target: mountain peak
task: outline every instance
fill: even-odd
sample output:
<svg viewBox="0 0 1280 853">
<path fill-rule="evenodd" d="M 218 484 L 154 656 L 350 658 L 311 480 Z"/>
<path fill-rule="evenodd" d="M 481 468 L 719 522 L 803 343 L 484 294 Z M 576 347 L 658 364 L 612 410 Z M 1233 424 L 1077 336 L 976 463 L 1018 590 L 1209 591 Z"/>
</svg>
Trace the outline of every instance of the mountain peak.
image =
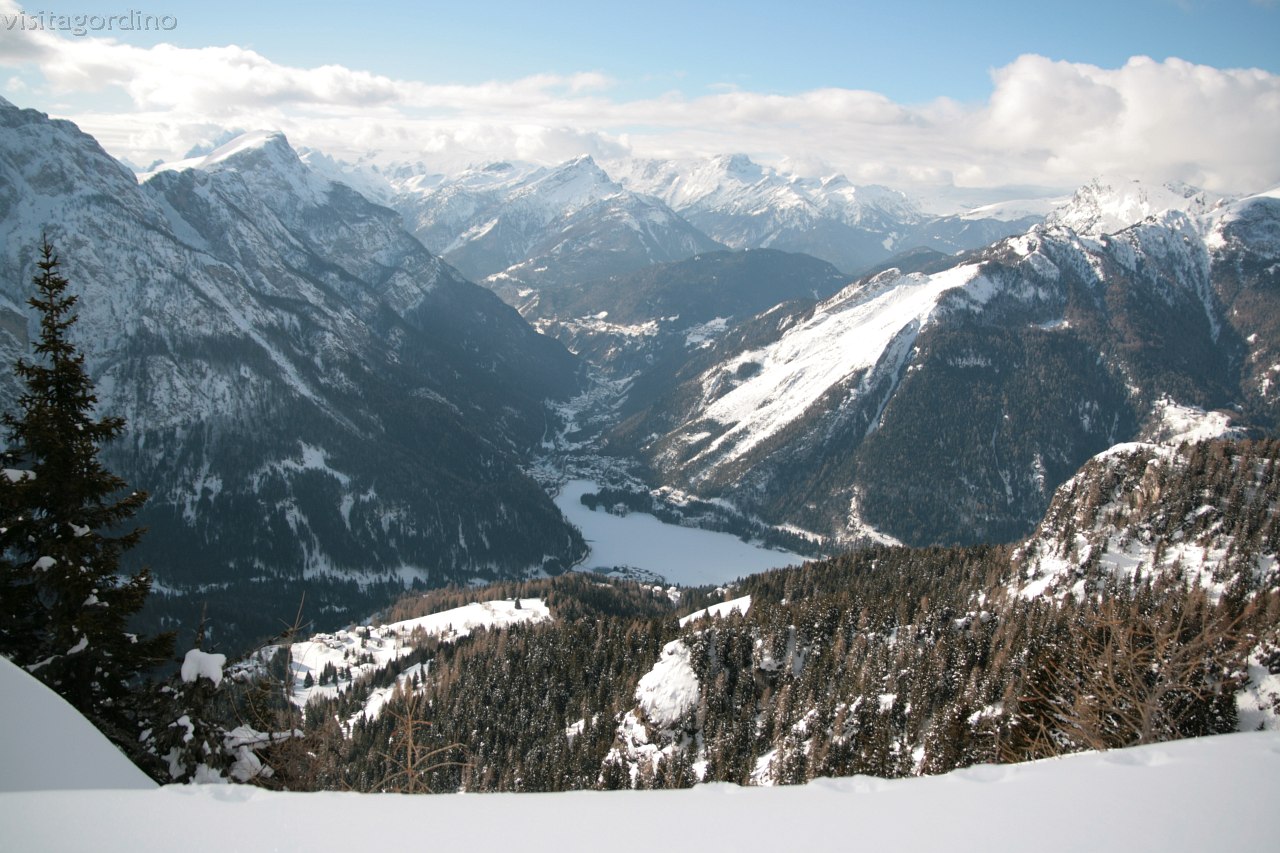
<svg viewBox="0 0 1280 853">
<path fill-rule="evenodd" d="M 1098 176 L 1077 190 L 1069 202 L 1048 216 L 1045 224 L 1068 227 L 1083 235 L 1095 236 L 1117 232 L 1166 211 L 1179 210 L 1193 215 L 1205 212 L 1218 199 L 1197 188 L 1181 182 L 1154 184 L 1135 179 Z"/>
<path fill-rule="evenodd" d="M 287 152 L 297 158 L 282 131 L 258 130 L 240 134 L 203 157 L 198 168 L 208 168 L 253 151 L 269 151 L 275 153 Z"/>
<path fill-rule="evenodd" d="M 188 169 L 210 170 L 227 164 L 234 168 L 254 162 L 254 155 L 282 163 L 292 163 L 301 166 L 301 162 L 282 131 L 257 130 L 238 134 L 207 153 L 161 164 L 140 175 L 139 180 L 144 181 L 158 173 L 169 171 L 184 171 Z"/>
<path fill-rule="evenodd" d="M 712 162 L 716 169 L 727 175 L 746 183 L 753 183 L 765 177 L 765 171 L 763 167 L 753 161 L 745 154 L 738 153 L 727 155 L 720 155 L 713 158 Z"/>
</svg>

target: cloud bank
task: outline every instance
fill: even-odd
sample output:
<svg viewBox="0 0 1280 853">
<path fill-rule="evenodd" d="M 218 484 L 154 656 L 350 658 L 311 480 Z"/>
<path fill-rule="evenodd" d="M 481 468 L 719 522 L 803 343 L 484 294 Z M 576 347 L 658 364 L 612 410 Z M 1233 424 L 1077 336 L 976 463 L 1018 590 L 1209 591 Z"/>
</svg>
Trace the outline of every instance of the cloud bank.
<svg viewBox="0 0 1280 853">
<path fill-rule="evenodd" d="M 765 162 L 803 164 L 812 171 L 842 171 L 854 180 L 903 187 L 1074 186 L 1099 173 L 1182 181 L 1225 192 L 1253 191 L 1280 184 L 1280 76 L 1256 69 L 1220 69 L 1172 59 L 1160 62 L 1141 56 L 1111 69 L 1026 55 L 992 72 L 993 92 L 984 104 L 962 104 L 942 99 L 922 105 L 901 105 L 875 92 L 832 88 L 787 95 L 731 90 L 693 97 L 677 91 L 647 99 L 613 97 L 614 82 L 602 74 L 542 75 L 469 86 L 396 79 L 336 65 L 302 68 L 283 65 L 244 47 L 134 47 L 103 38 L 69 38 L 50 31 L 0 32 L 0 65 L 15 72 L 8 89 L 29 103 L 75 121 L 117 155 L 139 164 L 175 157 L 231 127 L 282 129 L 295 142 L 347 159 L 358 159 L 373 151 L 386 160 L 420 160 L 443 171 L 499 157 L 554 162 L 585 152 L 604 159 L 619 156 L 687 156 L 741 151 Z M 82 104 L 89 95 L 122 105 L 116 109 L 49 108 L 40 103 Z"/>
</svg>

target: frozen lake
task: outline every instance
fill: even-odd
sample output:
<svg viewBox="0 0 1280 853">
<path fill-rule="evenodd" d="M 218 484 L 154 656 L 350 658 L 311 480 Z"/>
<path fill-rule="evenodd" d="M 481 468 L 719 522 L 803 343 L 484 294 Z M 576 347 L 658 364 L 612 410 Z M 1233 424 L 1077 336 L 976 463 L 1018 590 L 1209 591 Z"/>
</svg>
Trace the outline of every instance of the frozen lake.
<svg viewBox="0 0 1280 853">
<path fill-rule="evenodd" d="M 567 519 L 580 528 L 591 549 L 587 558 L 577 569 L 607 571 L 615 568 L 629 567 L 660 575 L 671 583 L 690 586 L 726 583 L 743 576 L 804 562 L 806 558 L 787 551 L 771 550 L 747 544 L 730 534 L 671 525 L 647 514 L 634 512 L 624 517 L 609 514 L 602 509 L 593 511 L 580 503 L 581 495 L 599 490 L 597 484 L 587 480 L 574 480 L 565 484 L 554 501 Z"/>
</svg>

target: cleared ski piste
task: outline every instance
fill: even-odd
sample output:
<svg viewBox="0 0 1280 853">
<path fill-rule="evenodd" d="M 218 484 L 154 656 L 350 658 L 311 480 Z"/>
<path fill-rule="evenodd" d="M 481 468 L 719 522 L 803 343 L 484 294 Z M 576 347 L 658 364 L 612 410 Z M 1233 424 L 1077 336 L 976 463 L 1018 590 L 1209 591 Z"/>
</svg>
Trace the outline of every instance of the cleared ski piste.
<svg viewBox="0 0 1280 853">
<path fill-rule="evenodd" d="M 586 480 L 571 480 L 562 487 L 554 501 L 567 519 L 581 530 L 591 549 L 585 561 L 575 568 L 584 571 L 609 571 L 616 568 L 632 568 L 659 575 L 670 583 L 691 586 L 727 583 L 741 577 L 777 568 L 803 563 L 807 558 L 787 551 L 766 549 L 743 542 L 731 534 L 685 527 L 665 523 L 651 515 L 635 512 L 620 517 L 599 509 L 594 512 L 580 502 L 582 495 L 599 491 L 597 483 Z"/>
</svg>

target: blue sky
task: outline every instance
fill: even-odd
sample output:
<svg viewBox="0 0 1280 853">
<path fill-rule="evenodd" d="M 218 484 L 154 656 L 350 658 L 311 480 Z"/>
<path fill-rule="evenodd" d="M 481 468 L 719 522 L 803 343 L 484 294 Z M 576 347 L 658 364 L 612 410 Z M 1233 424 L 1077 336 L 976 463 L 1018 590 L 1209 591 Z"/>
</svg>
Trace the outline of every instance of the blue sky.
<svg viewBox="0 0 1280 853">
<path fill-rule="evenodd" d="M 550 160 L 575 154 L 681 156 L 734 150 L 805 172 L 842 170 L 864 183 L 1067 186 L 1098 171 L 1144 174 L 1236 189 L 1280 180 L 1280 3 L 1275 0 L 1124 0 L 1120 2 L 672 3 L 384 2 L 369 10 L 331 2 L 112 3 L 27 3 L 28 14 L 76 15 L 138 12 L 171 16 L 171 31 L 130 34 L 0 31 L 0 87 L 11 101 L 75 120 L 113 151 L 137 163 L 170 158 L 229 129 L 279 127 L 294 139 L 351 158 L 376 148 L 386 157 L 421 157 L 445 169 L 492 156 Z M 0 11 L 16 12 L 15 0 L 0 0 Z"/>
<path fill-rule="evenodd" d="M 984 99 L 991 91 L 990 71 L 1028 53 L 1113 68 L 1132 56 L 1173 57 L 1220 68 L 1256 67 L 1280 74 L 1280 5 L 1246 0 L 1078 0 L 1052 3 L 907 0 L 873 2 L 674 2 L 655 0 L 639 3 L 563 2 L 384 2 L 357 9 L 347 2 L 182 2 L 178 0 L 120 5 L 80 1 L 27 3 L 26 11 L 67 15 L 132 10 L 177 18 L 175 30 L 125 39 L 143 45 L 165 40 L 186 47 L 231 44 L 251 48 L 281 63 L 306 67 L 334 63 L 404 79 L 470 83 L 548 73 L 601 72 L 619 81 L 626 95 L 640 96 L 676 88 L 692 95 L 724 84 L 785 95 L 825 87 L 875 90 L 901 103 L 919 103 L 943 96 L 965 101 Z"/>
</svg>

